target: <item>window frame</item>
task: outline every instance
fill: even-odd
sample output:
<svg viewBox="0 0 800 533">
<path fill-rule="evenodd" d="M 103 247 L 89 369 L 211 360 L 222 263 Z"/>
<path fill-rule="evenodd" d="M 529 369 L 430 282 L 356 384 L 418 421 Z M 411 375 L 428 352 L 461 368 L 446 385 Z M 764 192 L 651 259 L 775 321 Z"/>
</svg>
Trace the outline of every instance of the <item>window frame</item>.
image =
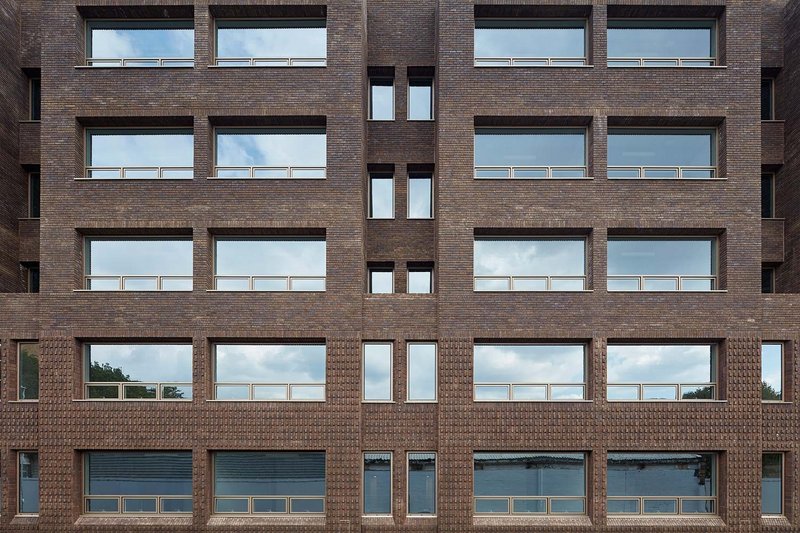
<svg viewBox="0 0 800 533">
<path fill-rule="evenodd" d="M 775 517 L 786 517 L 786 510 L 785 499 L 787 494 L 786 471 L 786 452 L 780 451 L 762 451 L 762 459 L 761 482 L 763 487 L 763 460 L 765 455 L 776 455 L 780 457 L 780 498 L 779 502 L 781 511 L 778 513 L 761 513 L 762 518 L 766 517 L 770 518 Z M 764 499 L 763 491 L 760 486 L 759 503 L 763 506 Z"/>
<path fill-rule="evenodd" d="M 511 67 L 520 68 L 554 67 L 565 68 L 576 68 L 592 66 L 590 59 L 590 46 L 591 38 L 589 28 L 589 18 L 585 17 L 474 17 L 473 26 L 473 66 L 479 68 L 507 68 Z M 474 44 L 474 32 L 480 19 L 485 19 L 497 21 L 539 21 L 543 22 L 562 21 L 581 21 L 583 25 L 583 57 L 566 58 L 552 57 L 529 58 L 515 57 L 502 58 L 504 62 L 508 60 L 508 64 L 485 64 L 493 60 L 499 60 L 500 58 L 477 56 Z M 575 62 L 582 61 L 582 65 L 562 64 L 553 64 L 553 60 Z M 532 60 L 546 60 L 546 64 L 531 64 Z M 516 63 L 521 60 L 523 64 Z"/>
<path fill-rule="evenodd" d="M 407 80 L 407 91 L 408 96 L 407 103 L 407 114 L 406 118 L 408 122 L 435 122 L 435 81 L 434 76 L 409 76 Z M 430 104 L 429 108 L 430 118 L 423 119 L 421 118 L 411 118 L 411 86 L 417 86 L 430 87 Z M 431 85 L 412 85 L 412 81 L 429 81 Z"/>
<path fill-rule="evenodd" d="M 435 218 L 435 204 L 434 200 L 435 186 L 434 172 L 427 173 L 423 172 L 408 172 L 406 178 L 406 220 L 431 220 Z M 411 187 L 410 182 L 413 180 L 422 180 L 426 179 L 430 181 L 429 193 L 430 203 L 430 216 L 426 217 L 412 217 L 410 212 L 411 202 Z"/>
<path fill-rule="evenodd" d="M 391 122 L 395 121 L 397 117 L 396 106 L 396 95 L 395 78 L 390 76 L 368 76 L 368 107 L 367 122 Z M 392 94 L 391 98 L 392 104 L 391 109 L 392 111 L 391 118 L 381 118 L 377 119 L 373 118 L 373 100 L 372 89 L 374 85 L 372 81 L 385 81 L 390 80 L 392 85 L 385 85 L 377 84 L 374 86 L 390 86 Z"/>
<path fill-rule="evenodd" d="M 41 219 L 41 172 L 35 171 L 27 172 L 27 197 L 26 201 L 27 213 L 27 218 L 32 219 Z M 32 191 L 33 189 L 33 183 L 34 179 L 33 176 L 36 176 L 38 194 L 34 195 Z M 38 214 L 34 217 L 33 200 L 35 197 L 37 202 L 35 202 L 38 212 Z"/>
<path fill-rule="evenodd" d="M 131 22 L 146 25 L 151 25 L 153 29 L 159 29 L 158 24 L 171 22 L 190 23 L 193 35 L 196 39 L 194 18 L 170 18 L 166 17 L 156 18 L 125 18 L 113 17 L 109 18 L 100 17 L 96 18 L 84 18 L 85 47 L 83 51 L 85 58 L 82 67 L 93 68 L 194 68 L 196 63 L 195 56 L 197 52 L 195 48 L 193 38 L 193 57 L 179 58 L 96 58 L 91 56 L 92 42 L 92 27 L 98 23 L 118 23 Z M 133 65 L 125 64 L 129 61 L 145 61 L 156 62 L 156 65 Z M 92 61 L 104 60 L 105 64 L 94 65 Z M 109 64 L 112 60 L 116 64 Z M 189 62 L 193 63 L 187 66 Z"/>
<path fill-rule="evenodd" d="M 762 220 L 772 220 L 778 218 L 776 215 L 776 185 L 777 185 L 775 172 L 765 172 L 761 171 L 762 186 L 765 179 L 767 179 L 770 183 L 770 203 L 769 207 L 772 216 L 768 217 L 763 217 L 763 203 L 762 206 Z"/>
<path fill-rule="evenodd" d="M 406 397 L 404 403 L 427 404 L 437 404 L 439 401 L 439 358 L 438 341 L 433 341 L 414 340 L 412 341 L 406 341 Z M 411 351 L 410 346 L 414 345 L 434 345 L 434 399 L 410 399 L 411 381 L 411 359 L 410 355 Z"/>
<path fill-rule="evenodd" d="M 41 357 L 41 353 L 38 340 L 15 340 L 17 357 L 16 358 L 16 377 L 17 381 L 15 402 L 26 403 L 38 403 L 39 401 L 40 376 L 39 361 L 38 357 Z M 28 345 L 37 345 L 37 351 L 39 351 L 37 358 L 37 398 L 21 398 L 21 381 L 22 366 L 21 362 L 23 346 L 27 346 Z"/>
<path fill-rule="evenodd" d="M 607 68 L 715 68 L 726 67 L 721 64 L 720 51 L 720 22 L 718 17 L 656 17 L 652 18 L 642 17 L 611 17 L 607 19 L 606 30 L 606 42 L 608 38 L 610 28 L 608 23 L 614 23 L 620 21 L 639 23 L 640 22 L 662 22 L 667 23 L 672 22 L 676 23 L 683 22 L 711 22 L 712 39 L 711 43 L 714 56 L 706 58 L 688 57 L 671 58 L 667 57 L 662 58 L 634 57 L 617 57 L 607 56 L 606 61 Z M 664 61 L 677 60 L 677 65 L 661 66 L 650 66 L 642 64 L 646 60 Z M 709 60 L 714 64 L 708 65 L 683 65 L 683 61 L 699 61 L 702 60 Z M 637 65 L 609 65 L 613 61 L 639 61 Z"/>
<path fill-rule="evenodd" d="M 434 267 L 430 266 L 413 266 L 407 268 L 406 285 L 406 293 L 420 295 L 431 294 L 435 294 L 434 273 Z M 411 272 L 426 272 L 429 276 L 429 284 L 430 290 L 426 292 L 413 292 L 410 290 L 411 278 Z"/>
<path fill-rule="evenodd" d="M 775 281 L 776 267 L 762 267 L 761 271 L 762 277 L 761 294 L 774 294 L 776 291 L 776 279 Z M 765 275 L 769 276 L 769 290 L 764 292 L 764 279 Z"/>
<path fill-rule="evenodd" d="M 42 105 L 41 98 L 42 94 L 41 91 L 41 75 L 28 77 L 28 115 L 27 120 L 30 122 L 41 122 L 41 117 Z M 35 98 L 35 94 L 34 85 L 38 83 L 39 99 Z M 38 111 L 38 119 L 36 117 Z"/>
<path fill-rule="evenodd" d="M 35 294 L 40 292 L 40 263 L 36 262 L 31 263 L 24 263 L 23 266 L 25 272 L 26 292 L 28 293 Z"/>
<path fill-rule="evenodd" d="M 328 18 L 315 16 L 309 17 L 296 17 L 213 17 L 213 24 L 212 67 L 235 68 L 326 68 L 328 64 L 329 39 L 328 30 Z M 325 58 L 315 57 L 277 57 L 273 58 L 267 57 L 228 57 L 220 58 L 218 51 L 219 36 L 219 22 L 247 22 L 256 23 L 266 21 L 294 22 L 299 21 L 322 21 L 326 32 Z M 273 61 L 281 59 L 280 64 L 255 64 L 258 62 Z M 224 65 L 219 63 L 244 62 L 248 61 L 249 65 L 235 64 Z M 285 59 L 287 64 L 282 64 Z M 295 60 L 300 64 L 294 64 Z"/>
<path fill-rule="evenodd" d="M 439 483 L 440 485 L 438 451 L 408 450 L 406 453 L 406 461 L 405 465 L 406 475 L 405 499 L 406 503 L 406 517 L 419 518 L 438 518 L 439 504 Z M 410 512 L 410 499 L 409 495 L 410 491 L 410 456 L 413 454 L 432 454 L 434 457 L 434 467 L 435 483 L 434 500 L 435 512 L 431 514 L 415 514 Z"/>
<path fill-rule="evenodd" d="M 394 455 L 393 451 L 379 451 L 362 451 L 361 472 L 361 514 L 362 518 L 379 517 L 393 517 L 394 507 L 393 503 L 394 491 L 393 483 L 394 481 Z M 364 478 L 366 470 L 365 463 L 367 454 L 389 454 L 389 513 L 365 513 L 365 507 L 366 503 Z"/>
<path fill-rule="evenodd" d="M 384 295 L 396 294 L 395 273 L 394 267 L 384 266 L 368 266 L 368 282 L 367 293 L 375 295 Z M 385 273 L 387 272 L 391 274 L 391 292 L 373 292 L 373 283 L 372 274 L 381 272 Z"/>
<path fill-rule="evenodd" d="M 770 93 L 770 101 L 769 118 L 764 119 L 762 114 L 761 122 L 770 121 L 776 121 L 776 97 L 775 84 L 776 78 L 768 76 L 761 76 L 761 82 L 767 81 L 769 83 Z M 763 108 L 762 111 L 763 114 Z"/>
<path fill-rule="evenodd" d="M 760 355 L 759 359 L 760 375 L 760 387 L 763 382 L 763 374 L 764 360 L 763 349 L 764 345 L 779 345 L 781 349 L 780 359 L 781 367 L 781 392 L 780 399 L 774 400 L 765 400 L 762 393 L 761 398 L 761 404 L 774 404 L 791 403 L 787 398 L 787 389 L 786 391 L 787 379 L 786 371 L 787 365 L 787 357 L 789 341 L 772 340 L 762 339 L 760 346 Z"/>
<path fill-rule="evenodd" d="M 38 449 L 21 449 L 16 451 L 16 494 L 17 496 L 15 516 L 32 517 L 38 517 L 40 512 L 32 513 L 22 512 L 21 508 L 22 502 L 22 473 L 21 460 L 22 454 L 37 454 L 37 461 L 40 461 L 40 453 Z M 41 488 L 39 484 L 38 502 L 41 503 Z M 40 475 L 39 480 L 41 477 L 41 465 L 39 462 Z"/>
<path fill-rule="evenodd" d="M 361 403 L 377 403 L 390 404 L 395 403 L 394 388 L 394 341 L 362 341 L 361 352 Z M 389 400 L 367 399 L 365 393 L 366 380 L 365 377 L 366 365 L 365 346 L 372 345 L 389 346 Z"/>
<path fill-rule="evenodd" d="M 374 172 L 370 172 L 368 175 L 368 213 L 367 220 L 394 220 L 396 217 L 396 188 L 395 177 L 392 173 Z M 383 217 L 378 217 L 374 216 L 373 180 L 391 180 L 391 199 L 390 203 L 391 207 L 391 216 Z"/>
</svg>

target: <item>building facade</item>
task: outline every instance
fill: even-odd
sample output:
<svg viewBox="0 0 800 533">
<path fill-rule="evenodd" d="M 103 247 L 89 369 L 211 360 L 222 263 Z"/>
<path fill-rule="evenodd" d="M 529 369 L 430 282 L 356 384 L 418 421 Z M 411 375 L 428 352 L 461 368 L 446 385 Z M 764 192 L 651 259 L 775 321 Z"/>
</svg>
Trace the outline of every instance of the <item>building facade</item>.
<svg viewBox="0 0 800 533">
<path fill-rule="evenodd" d="M 800 384 L 800 4 L 795 0 L 502 1 L 418 0 L 3 0 L 0 9 L 0 525 L 3 531 L 674 531 L 796 531 L 800 526 Z"/>
</svg>

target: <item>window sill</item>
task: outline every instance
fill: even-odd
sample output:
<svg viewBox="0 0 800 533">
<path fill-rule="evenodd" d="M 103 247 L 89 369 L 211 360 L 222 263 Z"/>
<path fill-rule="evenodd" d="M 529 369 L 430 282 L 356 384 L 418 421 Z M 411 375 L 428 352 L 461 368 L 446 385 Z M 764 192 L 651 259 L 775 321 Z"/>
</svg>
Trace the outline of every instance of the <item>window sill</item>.
<svg viewBox="0 0 800 533">
<path fill-rule="evenodd" d="M 192 181 L 194 177 L 178 178 L 89 178 L 83 177 L 81 178 L 74 178 L 74 181 L 93 182 L 97 181 L 106 182 L 127 182 L 131 181 L 140 182 L 144 181 L 153 182 L 159 182 L 188 181 Z"/>
<path fill-rule="evenodd" d="M 436 119 L 413 119 L 409 118 L 405 120 L 407 121 L 405 122 L 420 123 L 434 123 Z"/>
<path fill-rule="evenodd" d="M 607 526 L 649 526 L 672 527 L 725 527 L 725 523 L 719 516 L 703 516 L 701 517 L 693 516 L 608 516 L 607 521 Z"/>
<path fill-rule="evenodd" d="M 37 399 L 33 400 L 9 400 L 8 403 L 11 404 L 38 404 L 40 400 Z"/>
<path fill-rule="evenodd" d="M 551 515 L 549 516 L 473 516 L 473 526 L 478 527 L 494 527 L 492 528 L 507 526 L 512 527 L 527 526 L 531 527 L 538 526 L 544 526 L 548 528 L 565 527 L 573 528 L 580 527 L 588 527 L 592 525 L 591 521 L 588 516 L 561 516 Z"/>
<path fill-rule="evenodd" d="M 393 119 L 367 119 L 367 122 L 378 123 L 384 122 L 387 123 L 395 122 L 397 120 Z"/>
<path fill-rule="evenodd" d="M 41 123 L 41 119 L 37 120 L 33 119 L 23 119 L 18 121 L 20 122 L 18 123 L 23 124 L 31 123 L 35 124 L 39 124 Z"/>
<path fill-rule="evenodd" d="M 438 400 L 423 400 L 417 401 L 411 400 L 407 400 L 402 403 L 407 404 L 434 404 L 432 405 L 438 404 Z M 428 516 L 426 515 L 419 515 L 422 516 Z"/>
<path fill-rule="evenodd" d="M 296 177 L 227 177 L 209 176 L 205 178 L 212 181 L 323 181 L 327 179 L 326 177 L 300 178 Z"/>
<path fill-rule="evenodd" d="M 542 68 L 547 69 L 589 69 L 594 68 L 594 64 L 590 65 L 472 65 L 476 68 L 483 69 L 481 68 L 492 69 L 538 69 Z"/>
<path fill-rule="evenodd" d="M 764 123 L 785 123 L 785 120 L 781 119 L 772 119 L 766 120 L 762 119 L 761 122 Z"/>
<path fill-rule="evenodd" d="M 120 515 L 110 516 L 84 515 L 79 517 L 75 524 L 77 526 L 181 526 L 185 527 L 193 525 L 193 519 L 191 515 L 177 516 L 124 516 Z"/>
<path fill-rule="evenodd" d="M 525 178 L 495 177 L 481 177 L 473 176 L 474 181 L 497 182 L 505 181 L 510 182 L 550 182 L 573 181 L 590 181 L 594 180 L 594 176 L 574 177 L 559 177 L 537 178 Z"/>
<path fill-rule="evenodd" d="M 641 293 L 650 294 L 656 293 L 661 294 L 682 294 L 680 295 L 689 294 L 718 294 L 727 293 L 727 290 L 718 290 L 696 291 L 661 290 L 632 290 L 628 291 L 622 290 L 607 290 L 608 293 L 619 294 L 637 294 Z"/>
<path fill-rule="evenodd" d="M 607 180 L 621 182 L 629 181 L 633 182 L 654 181 L 660 182 L 661 181 L 699 182 L 704 183 L 707 182 L 723 182 L 728 181 L 728 178 L 687 178 L 665 177 L 637 177 L 633 178 L 613 177 L 607 177 Z"/>
<path fill-rule="evenodd" d="M 268 294 L 325 294 L 325 290 L 312 291 L 308 290 L 307 291 L 293 290 L 291 291 L 287 290 L 279 291 L 257 290 L 244 290 L 206 289 L 207 293 L 237 293 Z M 152 292 L 168 292 L 166 291 L 149 291 Z M 121 293 L 126 291 L 117 291 Z M 171 291 L 174 292 L 182 292 L 180 291 Z M 146 292 L 145 290 L 140 292 Z"/>
<path fill-rule="evenodd" d="M 39 217 L 21 217 L 17 219 L 21 221 L 40 221 L 41 218 Z"/>
<path fill-rule="evenodd" d="M 17 514 L 11 520 L 10 524 L 14 526 L 34 526 L 38 524 L 39 516 L 38 514 Z"/>
<path fill-rule="evenodd" d="M 184 399 L 164 400 L 137 398 L 116 399 L 96 398 L 76 398 L 71 401 L 82 403 L 132 403 L 130 402 L 145 403 L 172 404 L 174 403 L 181 404 L 188 404 L 192 403 L 193 399 Z"/>
<path fill-rule="evenodd" d="M 241 403 L 245 404 L 252 403 L 262 403 L 291 404 L 318 403 L 326 403 L 326 399 L 318 400 L 254 400 L 232 399 L 209 399 L 205 402 L 214 403 Z"/>
<path fill-rule="evenodd" d="M 127 293 L 141 294 L 146 293 L 158 294 L 169 293 L 192 293 L 194 290 L 118 290 L 101 290 L 79 289 L 73 289 L 73 292 L 78 293 L 97 293 L 101 294 L 118 293 L 122 294 Z"/>
<path fill-rule="evenodd" d="M 373 527 L 381 526 L 386 527 L 391 527 L 395 525 L 394 519 L 392 515 L 362 515 L 362 525 L 368 527 L 372 526 Z"/>
<path fill-rule="evenodd" d="M 519 403 L 528 404 L 567 404 L 571 403 L 584 404 L 590 404 L 594 402 L 594 400 L 588 399 L 578 399 L 556 400 L 477 400 L 473 399 L 473 403 L 484 404 L 521 404 Z"/>
<path fill-rule="evenodd" d="M 761 525 L 772 528 L 774 527 L 781 528 L 791 528 L 791 523 L 785 516 L 781 515 L 761 515 Z"/>
<path fill-rule="evenodd" d="M 762 405 L 788 405 L 786 406 L 792 405 L 793 402 L 781 400 L 777 401 L 767 400 L 763 400 L 761 401 Z"/>
<path fill-rule="evenodd" d="M 125 67 L 117 66 L 101 66 L 77 65 L 73 68 L 81 70 L 140 70 L 144 69 L 149 70 L 187 70 L 194 69 L 194 66 L 123 66 Z"/>
<path fill-rule="evenodd" d="M 222 526 L 230 528 L 244 527 L 261 525 L 266 526 L 326 526 L 326 516 L 296 516 L 212 516 L 206 525 L 211 526 Z"/>
<path fill-rule="evenodd" d="M 393 400 L 361 400 L 361 403 L 367 405 L 371 404 L 386 405 L 390 405 L 398 403 Z"/>
<path fill-rule="evenodd" d="M 473 290 L 473 293 L 478 294 L 488 293 L 493 294 L 507 294 L 522 293 L 529 294 L 534 293 L 551 294 L 555 293 L 562 294 L 568 294 L 572 293 L 577 294 L 594 292 L 594 289 L 569 291 L 570 290 L 541 290 L 537 291 L 533 290 L 528 291 L 520 290 Z M 643 291 L 635 291 L 638 292 L 645 292 Z"/>
<path fill-rule="evenodd" d="M 242 69 L 295 69 L 299 70 L 316 69 L 326 69 L 328 65 L 307 65 L 299 66 L 295 65 L 291 66 L 283 65 L 208 65 L 208 69 L 219 69 L 223 70 Z"/>
<path fill-rule="evenodd" d="M 606 401 L 609 403 L 637 404 L 711 404 L 725 404 L 729 402 L 723 399 L 715 400 L 613 400 L 607 399 Z"/>
<path fill-rule="evenodd" d="M 608 69 L 636 69 L 659 70 L 714 70 L 727 69 L 727 65 L 699 66 L 651 66 L 629 65 L 624 66 L 607 66 Z"/>
</svg>

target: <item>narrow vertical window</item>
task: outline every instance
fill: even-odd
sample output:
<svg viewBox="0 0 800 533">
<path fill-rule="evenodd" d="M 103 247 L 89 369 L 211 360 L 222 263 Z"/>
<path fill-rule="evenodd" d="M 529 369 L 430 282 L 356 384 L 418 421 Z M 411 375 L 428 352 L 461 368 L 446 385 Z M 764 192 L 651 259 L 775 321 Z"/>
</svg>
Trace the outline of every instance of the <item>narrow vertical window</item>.
<svg viewBox="0 0 800 533">
<path fill-rule="evenodd" d="M 428 219 L 433 218 L 433 182 L 431 174 L 411 174 L 408 178 L 408 219 Z"/>
<path fill-rule="evenodd" d="M 779 515 L 783 514 L 783 454 L 779 453 L 764 453 L 762 457 L 761 490 L 761 511 L 762 515 Z"/>
<path fill-rule="evenodd" d="M 436 488 L 437 480 L 436 453 L 417 452 L 408 454 L 407 498 L 409 515 L 425 515 L 432 516 L 436 515 Z"/>
<path fill-rule="evenodd" d="M 369 178 L 369 192 L 370 196 L 369 213 L 369 217 L 373 219 L 390 219 L 394 218 L 394 183 L 393 176 L 385 174 L 371 174 Z"/>
<path fill-rule="evenodd" d="M 428 294 L 433 292 L 433 270 L 429 267 L 411 267 L 408 272 L 408 283 L 407 292 L 413 294 Z"/>
<path fill-rule="evenodd" d="M 29 111 L 29 116 L 30 120 L 37 121 L 41 120 L 41 78 L 30 78 L 30 89 L 29 96 L 30 100 Z"/>
<path fill-rule="evenodd" d="M 362 399 L 367 402 L 392 402 L 392 391 L 392 343 L 364 343 L 363 350 Z"/>
<path fill-rule="evenodd" d="M 775 218 L 775 178 L 774 174 L 768 173 L 761 173 L 761 218 Z"/>
<path fill-rule="evenodd" d="M 784 364 L 783 357 L 783 343 L 763 343 L 761 353 L 761 379 L 762 401 L 783 401 L 783 368 Z"/>
<path fill-rule="evenodd" d="M 18 400 L 22 401 L 29 400 L 38 400 L 39 396 L 39 347 L 38 343 L 27 342 L 18 344 Z"/>
<path fill-rule="evenodd" d="M 18 457 L 19 461 L 18 470 L 18 488 L 19 492 L 18 511 L 19 514 L 39 514 L 39 459 L 38 452 L 29 452 L 19 452 Z"/>
<path fill-rule="evenodd" d="M 774 120 L 775 116 L 774 111 L 774 80 L 771 78 L 762 78 L 761 83 L 761 120 Z"/>
<path fill-rule="evenodd" d="M 435 343 L 408 343 L 407 347 L 408 367 L 408 386 L 407 399 L 411 402 L 437 402 L 437 347 Z"/>
<path fill-rule="evenodd" d="M 392 267 L 375 266 L 369 268 L 369 293 L 374 294 L 390 294 L 394 292 L 394 276 Z"/>
<path fill-rule="evenodd" d="M 24 267 L 26 275 L 27 291 L 29 293 L 39 293 L 40 283 L 40 272 L 38 263 L 26 263 Z"/>
<path fill-rule="evenodd" d="M 33 172 L 28 175 L 28 218 L 40 218 L 40 174 L 37 172 Z"/>
<path fill-rule="evenodd" d="M 761 293 L 775 293 L 775 268 L 762 268 L 761 285 Z"/>
<path fill-rule="evenodd" d="M 394 82 L 393 78 L 370 78 L 370 89 L 369 116 L 370 120 L 379 121 L 390 121 L 394 120 Z"/>
<path fill-rule="evenodd" d="M 408 108 L 408 119 L 424 121 L 429 120 L 433 120 L 433 78 L 409 78 Z"/>
<path fill-rule="evenodd" d="M 377 452 L 375 453 L 364 453 L 363 474 L 363 514 L 368 515 L 391 515 L 391 500 L 392 496 L 391 485 L 392 480 L 391 465 L 392 454 L 388 452 Z"/>
</svg>

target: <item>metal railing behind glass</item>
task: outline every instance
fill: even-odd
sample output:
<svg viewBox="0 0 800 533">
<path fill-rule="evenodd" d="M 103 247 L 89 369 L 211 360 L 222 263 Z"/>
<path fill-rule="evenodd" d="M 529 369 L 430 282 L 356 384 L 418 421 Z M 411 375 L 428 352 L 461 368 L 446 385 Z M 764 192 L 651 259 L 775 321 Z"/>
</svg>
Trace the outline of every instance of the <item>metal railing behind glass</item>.
<svg viewBox="0 0 800 533">
<path fill-rule="evenodd" d="M 85 275 L 85 290 L 118 291 L 192 291 L 193 276 L 160 275 Z"/>
<path fill-rule="evenodd" d="M 707 67 L 716 65 L 716 57 L 644 57 L 640 58 L 624 57 L 608 57 L 608 67 L 640 66 L 643 67 L 673 67 L 677 66 L 686 67 Z"/>
<path fill-rule="evenodd" d="M 558 179 L 581 178 L 587 177 L 587 166 L 476 166 L 474 169 L 476 179 Z"/>
<path fill-rule="evenodd" d="M 277 401 L 317 401 L 324 402 L 326 398 L 326 387 L 324 383 L 316 382 L 294 383 L 253 383 L 231 382 L 214 382 L 214 399 L 219 400 Z"/>
<path fill-rule="evenodd" d="M 183 496 L 129 495 L 99 495 L 97 496 L 84 496 L 84 514 L 132 514 L 137 515 L 192 514 L 192 496 Z"/>
<path fill-rule="evenodd" d="M 609 514 L 634 515 L 705 515 L 716 514 L 717 504 L 717 498 L 713 496 L 607 496 L 607 509 Z"/>
<path fill-rule="evenodd" d="M 608 275 L 608 291 L 712 291 L 716 289 L 717 276 L 671 275 Z"/>
<path fill-rule="evenodd" d="M 564 401 L 585 399 L 585 384 L 573 383 L 514 383 L 480 382 L 474 384 L 474 402 L 520 401 Z"/>
<path fill-rule="evenodd" d="M 326 167 L 293 167 L 261 166 L 215 166 L 214 178 L 227 179 L 243 178 L 256 179 L 324 179 L 326 176 Z"/>
<path fill-rule="evenodd" d="M 705 383 L 611 383 L 607 385 L 607 396 L 609 401 L 681 401 L 712 400 L 716 398 L 716 382 L 707 382 Z"/>
<path fill-rule="evenodd" d="M 518 515 L 545 514 L 568 515 L 583 515 L 586 511 L 586 497 L 554 496 L 480 496 L 474 498 L 474 505 L 473 510 L 476 515 Z"/>
<path fill-rule="evenodd" d="M 108 400 L 127 400 L 131 399 L 142 400 L 192 400 L 192 383 L 164 382 L 86 382 L 85 387 L 85 399 Z"/>
<path fill-rule="evenodd" d="M 215 65 L 223 67 L 240 67 L 244 66 L 255 67 L 325 67 L 327 64 L 327 58 L 311 57 L 281 58 L 279 57 L 266 58 L 250 57 L 225 57 L 225 58 L 215 58 Z"/>
<path fill-rule="evenodd" d="M 216 275 L 214 279 L 214 290 L 243 291 L 272 291 L 276 292 L 295 291 L 326 291 L 326 276 L 238 276 Z"/>
<path fill-rule="evenodd" d="M 712 179 L 716 178 L 716 167 L 712 166 L 610 166 L 608 169 L 608 178 L 613 179 L 635 179 L 639 178 L 660 179 Z"/>
<path fill-rule="evenodd" d="M 234 514 L 241 515 L 264 514 L 324 514 L 326 508 L 325 497 L 311 496 L 214 496 L 214 514 Z"/>
<path fill-rule="evenodd" d="M 145 166 L 139 167 L 111 167 L 91 166 L 85 168 L 84 179 L 189 179 L 193 178 L 193 167 L 179 167 L 175 166 L 167 167 L 149 167 Z"/>
<path fill-rule="evenodd" d="M 99 67 L 194 67 L 194 58 L 87 58 L 86 63 L 88 66 Z"/>
<path fill-rule="evenodd" d="M 476 57 L 474 60 L 474 66 L 507 67 L 511 67 L 515 66 L 522 67 L 570 66 L 585 66 L 588 60 L 584 57 Z"/>
<path fill-rule="evenodd" d="M 580 291 L 585 290 L 586 276 L 474 276 L 474 291 Z"/>
</svg>

